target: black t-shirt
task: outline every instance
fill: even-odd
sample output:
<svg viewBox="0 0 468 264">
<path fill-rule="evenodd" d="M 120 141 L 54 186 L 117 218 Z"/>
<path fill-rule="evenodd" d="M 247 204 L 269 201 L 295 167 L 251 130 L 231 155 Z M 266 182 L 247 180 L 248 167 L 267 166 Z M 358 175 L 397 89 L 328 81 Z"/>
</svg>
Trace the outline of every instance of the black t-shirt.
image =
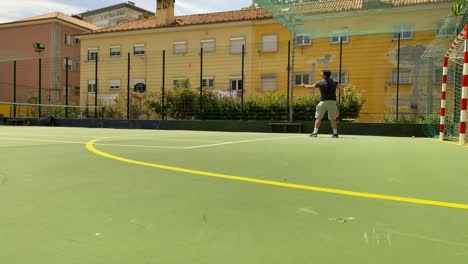
<svg viewBox="0 0 468 264">
<path fill-rule="evenodd" d="M 320 101 L 336 101 L 336 90 L 338 82 L 330 78 L 319 81 L 314 85 L 320 89 L 321 97 Z"/>
</svg>

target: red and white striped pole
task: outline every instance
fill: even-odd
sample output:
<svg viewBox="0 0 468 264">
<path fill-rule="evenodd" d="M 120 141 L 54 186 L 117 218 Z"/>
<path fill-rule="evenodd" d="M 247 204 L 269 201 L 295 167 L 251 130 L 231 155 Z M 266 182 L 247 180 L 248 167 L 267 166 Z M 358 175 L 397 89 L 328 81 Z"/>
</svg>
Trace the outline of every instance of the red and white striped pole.
<svg viewBox="0 0 468 264">
<path fill-rule="evenodd" d="M 449 58 L 451 54 L 462 40 L 466 39 L 466 33 L 468 28 L 468 24 L 467 24 L 462 32 L 460 32 L 460 33 L 452 44 L 447 51 L 444 57 L 443 64 L 442 88 L 441 99 L 440 119 L 439 134 L 439 138 L 440 140 L 444 140 L 445 128 L 445 123 L 446 119 L 445 115 L 446 99 L 447 82 L 448 66 Z M 466 47 L 466 41 L 465 43 L 465 49 Z"/>
<path fill-rule="evenodd" d="M 468 34 L 465 34 L 464 57 L 463 73 L 462 86 L 462 91 L 460 113 L 460 124 L 459 143 L 464 146 L 466 139 L 466 129 L 467 113 L 468 91 Z M 465 26 L 465 33 L 468 32 L 468 24 L 466 25 Z"/>
<path fill-rule="evenodd" d="M 445 126 L 445 113 L 446 99 L 447 81 L 448 67 L 448 63 L 449 57 L 446 55 L 443 60 L 443 65 L 442 86 L 441 99 L 440 118 L 439 135 L 439 139 L 443 141 L 444 140 Z"/>
</svg>

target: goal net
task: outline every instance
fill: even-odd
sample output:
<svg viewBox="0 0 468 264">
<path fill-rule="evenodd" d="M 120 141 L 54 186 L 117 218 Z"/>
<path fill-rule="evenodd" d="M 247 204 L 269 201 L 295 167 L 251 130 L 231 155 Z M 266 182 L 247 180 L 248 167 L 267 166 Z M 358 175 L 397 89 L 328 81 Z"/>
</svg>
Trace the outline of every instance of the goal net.
<svg viewBox="0 0 468 264">
<path fill-rule="evenodd" d="M 467 43 L 468 37 L 467 35 L 468 23 L 453 41 L 450 47 L 447 51 L 443 59 L 442 72 L 441 97 L 439 136 L 439 140 L 450 139 L 458 139 L 460 144 L 465 144 L 466 140 L 467 96 L 468 98 L 468 62 Z"/>
</svg>

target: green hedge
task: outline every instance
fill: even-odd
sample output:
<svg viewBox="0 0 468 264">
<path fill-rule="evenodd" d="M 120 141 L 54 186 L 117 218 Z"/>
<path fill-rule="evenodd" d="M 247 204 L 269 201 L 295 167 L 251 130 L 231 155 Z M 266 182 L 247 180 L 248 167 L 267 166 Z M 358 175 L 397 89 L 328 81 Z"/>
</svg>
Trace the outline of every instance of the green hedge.
<svg viewBox="0 0 468 264">
<path fill-rule="evenodd" d="M 282 92 L 269 92 L 262 95 L 257 95 L 244 98 L 244 110 L 242 114 L 241 109 L 241 99 L 237 97 L 220 97 L 215 93 L 208 90 L 203 91 L 202 98 L 202 107 L 203 111 L 200 111 L 200 90 L 189 88 L 174 88 L 165 92 L 165 116 L 169 119 L 179 120 L 184 119 L 229 120 L 288 120 L 287 97 L 286 93 Z M 161 92 L 148 92 L 146 93 L 131 93 L 130 108 L 130 119 L 160 119 L 162 116 L 162 99 Z M 340 105 L 340 118 L 357 118 L 364 103 L 364 97 L 363 93 L 357 90 L 353 84 L 346 87 L 346 96 Z M 320 100 L 319 95 L 308 95 L 306 96 L 295 96 L 293 102 L 293 119 L 306 121 L 314 119 L 315 109 Z M 110 119 L 126 119 L 127 99 L 126 92 L 122 92 L 116 99 L 114 104 L 107 106 L 105 112 L 105 118 Z"/>
</svg>

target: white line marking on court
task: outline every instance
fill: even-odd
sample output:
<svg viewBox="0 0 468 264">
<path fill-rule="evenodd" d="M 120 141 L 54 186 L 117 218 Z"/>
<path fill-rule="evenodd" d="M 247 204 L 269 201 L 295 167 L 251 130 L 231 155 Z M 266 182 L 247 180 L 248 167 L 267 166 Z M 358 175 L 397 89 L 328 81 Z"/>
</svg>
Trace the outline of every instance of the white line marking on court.
<svg viewBox="0 0 468 264">
<path fill-rule="evenodd" d="M 300 213 L 305 213 L 310 214 L 319 215 L 319 213 L 310 208 L 300 208 L 295 212 Z"/>
<path fill-rule="evenodd" d="M 163 146 L 157 145 L 138 145 L 124 144 L 102 143 L 95 143 L 95 145 L 107 146 L 124 147 L 152 148 L 177 149 L 192 149 L 209 147 L 233 144 L 252 142 L 283 139 L 295 138 L 299 138 L 301 136 L 292 136 L 290 137 L 264 138 L 260 139 L 245 140 L 241 141 L 223 142 L 212 144 L 196 146 L 188 147 Z M 43 139 L 33 139 L 15 138 L 1 138 L 0 139 L 9 140 L 40 142 L 60 143 L 75 144 L 86 144 L 86 142 L 70 141 L 61 140 Z M 177 141 L 198 142 L 202 142 L 204 141 L 188 140 L 167 139 L 167 141 Z M 148 138 L 129 138 L 137 141 L 139 139 L 144 140 L 148 140 Z M 45 135 L 34 135 L 37 136 L 47 136 Z M 126 135 L 121 137 L 127 137 Z M 166 140 L 165 138 L 161 140 Z"/>
<path fill-rule="evenodd" d="M 392 243 L 390 231 L 387 231 L 387 240 L 390 247 L 392 247 Z"/>
<path fill-rule="evenodd" d="M 140 137 L 136 137 L 129 135 L 116 135 L 114 136 L 120 137 L 124 137 L 125 139 L 138 140 L 143 140 L 164 141 L 187 142 L 210 143 L 221 143 L 224 141 L 208 140 L 187 139 L 165 138 L 158 138 L 156 134 L 154 135 L 138 135 L 141 136 L 156 136 L 154 137 L 150 137 L 144 138 Z M 57 138 L 63 137 L 68 138 L 66 137 L 73 138 L 95 138 L 95 135 L 84 136 L 82 135 L 73 135 L 53 134 L 49 134 L 27 133 L 16 133 L 4 132 L 0 132 L 0 136 L 16 136 L 20 135 L 25 136 L 48 137 L 59 137 Z"/>
<path fill-rule="evenodd" d="M 0 132 L 0 135 L 3 136 L 19 136 L 19 135 L 24 136 L 28 136 L 47 137 L 63 137 L 82 138 L 91 138 L 96 136 L 89 135 L 91 136 L 76 135 L 72 135 L 54 134 L 48 134 L 30 133 L 10 133 Z"/>
<path fill-rule="evenodd" d="M 63 143 L 76 144 L 87 144 L 84 142 L 69 141 L 53 140 L 37 139 L 33 139 L 15 138 L 0 138 L 0 139 L 9 140 L 26 141 L 43 142 Z"/>
<path fill-rule="evenodd" d="M 162 138 L 153 138 L 150 140 L 161 141 L 168 141 L 185 142 L 191 142 L 208 143 L 215 143 L 224 142 L 222 141 L 212 141 L 202 140 L 192 139 L 194 140 L 186 139 L 180 139 Z"/>
<path fill-rule="evenodd" d="M 367 232 L 364 232 L 363 237 L 364 240 L 367 245 L 369 244 L 369 240 L 368 237 Z"/>
<path fill-rule="evenodd" d="M 96 143 L 96 145 L 109 146 L 126 147 L 132 147 L 149 148 L 160 148 L 177 149 L 184 149 L 184 147 L 180 147 L 164 146 L 156 146 L 136 145 L 117 144 L 97 143 Z"/>
<path fill-rule="evenodd" d="M 0 139 L 11 140 L 24 141 L 43 142 L 58 143 L 79 144 L 86 144 L 86 142 L 67 141 L 57 140 L 36 139 L 8 138 L 0 138 Z M 108 146 L 127 147 L 131 147 L 152 148 L 158 148 L 177 149 L 184 149 L 184 147 L 161 146 L 156 146 L 136 145 L 115 144 L 101 143 L 96 143 L 96 145 Z"/>
<path fill-rule="evenodd" d="M 468 244 L 460 242 L 457 242 L 440 239 L 411 233 L 406 233 L 400 232 L 393 230 L 389 230 L 389 232 L 390 232 L 397 235 L 413 238 L 415 238 L 428 241 L 450 245 L 460 246 L 464 247 L 468 247 Z"/>
<path fill-rule="evenodd" d="M 62 137 L 81 138 L 92 138 L 96 136 L 95 134 L 93 135 L 89 135 L 87 136 L 82 134 L 78 135 L 70 134 L 69 133 L 65 134 L 45 133 L 20 133 L 0 132 L 0 136 L 19 136 L 19 135 L 23 136 L 27 136 L 46 137 Z M 130 135 L 111 135 L 109 136 L 120 137 L 133 137 Z M 146 138 L 138 138 L 141 139 L 148 139 Z M 145 135 L 137 135 L 140 136 L 140 137 Z"/>
<path fill-rule="evenodd" d="M 291 137 L 286 137 L 268 138 L 257 139 L 247 140 L 237 141 L 218 143 L 214 144 L 204 145 L 190 147 L 186 147 L 183 149 L 193 149 L 209 147 L 225 145 L 242 143 L 253 142 L 265 141 L 272 140 L 286 139 L 293 138 L 303 138 L 299 136 L 289 136 Z"/>
</svg>

